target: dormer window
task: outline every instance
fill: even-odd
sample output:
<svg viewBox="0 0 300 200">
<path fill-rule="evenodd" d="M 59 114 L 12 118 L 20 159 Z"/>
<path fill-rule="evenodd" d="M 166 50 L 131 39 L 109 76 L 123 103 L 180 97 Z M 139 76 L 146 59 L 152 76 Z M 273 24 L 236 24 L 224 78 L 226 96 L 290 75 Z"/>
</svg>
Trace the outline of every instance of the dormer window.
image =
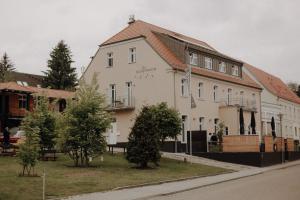
<svg viewBox="0 0 300 200">
<path fill-rule="evenodd" d="M 107 67 L 112 67 L 113 65 L 113 53 L 111 52 L 109 53 L 107 53 Z"/>
<path fill-rule="evenodd" d="M 205 58 L 205 68 L 211 70 L 212 70 L 212 58 L 206 57 Z"/>
<path fill-rule="evenodd" d="M 235 76 L 239 76 L 239 67 L 235 65 L 233 66 L 232 67 L 232 75 Z"/>
<path fill-rule="evenodd" d="M 192 65 L 197 65 L 198 63 L 198 55 L 195 53 L 190 52 L 189 54 L 190 62 L 188 62 Z"/>
<path fill-rule="evenodd" d="M 220 62 L 219 65 L 219 72 L 226 73 L 226 66 L 225 62 Z"/>
</svg>

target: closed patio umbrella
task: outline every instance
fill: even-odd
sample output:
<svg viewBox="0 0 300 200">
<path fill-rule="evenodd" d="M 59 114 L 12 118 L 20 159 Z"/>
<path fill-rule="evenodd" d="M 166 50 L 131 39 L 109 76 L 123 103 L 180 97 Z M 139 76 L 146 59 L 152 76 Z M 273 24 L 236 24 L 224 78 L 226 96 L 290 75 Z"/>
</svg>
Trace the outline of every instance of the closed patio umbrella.
<svg viewBox="0 0 300 200">
<path fill-rule="evenodd" d="M 240 109 L 240 114 L 239 112 L 240 116 L 239 114 L 240 128 L 240 135 L 244 135 L 245 130 L 244 123 L 243 109 L 241 107 Z"/>
<path fill-rule="evenodd" d="M 252 134 L 256 134 L 256 123 L 255 118 L 255 114 L 252 110 L 251 114 L 251 118 L 250 125 L 252 130 Z"/>
<path fill-rule="evenodd" d="M 273 138 L 276 138 L 275 127 L 275 120 L 273 116 L 271 119 L 271 124 L 272 134 Z"/>
</svg>

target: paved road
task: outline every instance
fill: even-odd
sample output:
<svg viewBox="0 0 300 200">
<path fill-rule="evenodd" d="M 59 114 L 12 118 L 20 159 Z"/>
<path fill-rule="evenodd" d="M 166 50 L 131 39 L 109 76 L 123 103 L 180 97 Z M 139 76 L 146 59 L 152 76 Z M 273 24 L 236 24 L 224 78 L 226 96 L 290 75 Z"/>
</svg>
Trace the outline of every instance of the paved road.
<svg viewBox="0 0 300 200">
<path fill-rule="evenodd" d="M 300 165 L 291 167 L 267 172 L 257 175 L 236 180 L 225 182 L 218 184 L 175 194 L 153 198 L 149 198 L 149 200 L 213 200 L 217 199 L 222 200 L 300 200 Z"/>
</svg>

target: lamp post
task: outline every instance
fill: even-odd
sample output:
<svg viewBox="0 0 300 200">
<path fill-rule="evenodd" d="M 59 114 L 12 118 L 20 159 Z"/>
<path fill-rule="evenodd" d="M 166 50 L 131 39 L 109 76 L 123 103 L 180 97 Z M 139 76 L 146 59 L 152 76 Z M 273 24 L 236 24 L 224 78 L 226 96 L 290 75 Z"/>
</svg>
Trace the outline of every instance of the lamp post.
<svg viewBox="0 0 300 200">
<path fill-rule="evenodd" d="M 281 148 L 282 156 L 281 154 L 282 161 L 282 165 L 284 162 L 284 145 L 283 147 L 284 143 L 283 135 L 282 126 L 282 121 L 283 115 L 284 114 L 280 113 L 278 115 L 280 121 L 280 125 L 281 139 Z"/>
</svg>

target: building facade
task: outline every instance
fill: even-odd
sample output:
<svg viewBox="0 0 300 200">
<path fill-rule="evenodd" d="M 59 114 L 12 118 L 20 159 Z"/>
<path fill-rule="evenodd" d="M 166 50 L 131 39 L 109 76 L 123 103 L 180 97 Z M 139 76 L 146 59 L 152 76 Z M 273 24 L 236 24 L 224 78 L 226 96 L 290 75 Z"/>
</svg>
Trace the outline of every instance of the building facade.
<svg viewBox="0 0 300 200">
<path fill-rule="evenodd" d="M 277 77 L 255 67 L 249 64 L 245 64 L 244 71 L 256 81 L 264 89 L 261 95 L 262 101 L 262 135 L 271 135 L 272 130 L 271 126 L 271 122 L 272 116 L 275 120 L 275 133 L 277 137 L 284 137 L 285 139 L 289 138 L 295 141 L 297 147 L 299 143 L 300 134 L 300 99 L 295 93 L 291 91 L 285 83 Z"/>
<path fill-rule="evenodd" d="M 242 107 L 244 111 L 245 127 L 245 135 L 250 133 L 250 120 L 252 111 L 257 122 L 256 134 L 260 136 L 261 128 L 261 101 L 261 87 L 246 74 L 242 70 L 243 62 L 229 57 L 219 52 L 204 42 L 162 28 L 139 20 L 132 22 L 124 29 L 100 45 L 99 49 L 93 57 L 82 77 L 86 80 L 91 80 L 94 74 L 97 74 L 100 92 L 106 94 L 109 110 L 114 112 L 115 121 L 109 134 L 117 137 L 111 141 L 126 142 L 136 116 L 144 105 L 151 105 L 163 102 L 176 109 L 180 112 L 183 122 L 183 130 L 178 139 L 184 145 L 187 141 L 187 130 L 198 131 L 204 131 L 208 134 L 216 132 L 220 122 L 224 123 L 227 131 L 223 134 L 234 135 L 239 134 L 239 112 Z M 191 80 L 189 85 L 187 69 L 191 68 Z"/>
</svg>

